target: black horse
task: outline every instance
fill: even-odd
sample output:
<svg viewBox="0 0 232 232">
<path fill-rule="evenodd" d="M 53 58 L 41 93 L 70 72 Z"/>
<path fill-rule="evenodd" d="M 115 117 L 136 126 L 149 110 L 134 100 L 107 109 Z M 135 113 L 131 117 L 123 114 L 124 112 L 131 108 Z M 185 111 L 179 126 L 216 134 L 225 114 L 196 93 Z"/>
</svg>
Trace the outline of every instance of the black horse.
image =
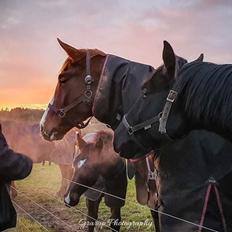
<svg viewBox="0 0 232 232">
<path fill-rule="evenodd" d="M 78 141 L 80 152 L 75 159 L 73 163 L 74 169 L 73 177 L 66 194 L 64 200 L 67 205 L 73 206 L 77 204 L 82 194 L 85 193 L 89 217 L 86 218 L 89 223 L 88 230 L 90 232 L 94 231 L 95 220 L 98 218 L 98 210 L 102 197 L 104 196 L 106 205 L 111 209 L 111 228 L 115 231 L 119 231 L 121 218 L 121 207 L 123 207 L 125 203 L 124 198 L 125 200 L 127 186 L 126 165 L 125 160 L 121 158 L 118 154 L 114 152 L 112 143 L 113 141 L 113 135 L 111 132 L 103 131 L 98 131 L 100 132 L 86 134 L 82 139 L 79 135 L 78 137 Z M 118 199 L 108 195 L 104 195 L 103 193 L 89 189 L 86 186 L 92 187 L 116 196 Z"/>
<path fill-rule="evenodd" d="M 8 184 L 13 180 L 17 180 L 22 179 L 26 177 L 30 174 L 32 167 L 32 160 L 24 155 L 15 152 L 8 147 L 7 142 L 2 132 L 1 125 L 0 126 L 0 231 L 6 230 L 7 228 L 16 227 L 16 212 L 13 206 L 9 195 L 8 188 Z"/>
<path fill-rule="evenodd" d="M 159 156 L 159 176 L 160 188 L 159 193 L 161 205 L 160 223 L 161 231 L 169 232 L 190 231 L 210 231 L 205 228 L 209 228 L 213 231 L 232 231 L 232 196 L 230 188 L 230 184 L 232 180 L 232 165 L 231 167 L 232 158 L 231 154 L 232 148 L 232 144 L 215 134 L 204 131 L 192 131 L 185 138 L 166 143 L 157 152 Z M 125 134 L 119 134 L 115 131 L 116 140 L 121 138 Z M 126 147 L 134 152 L 133 143 Z M 169 214 L 181 219 L 172 218 L 161 213 Z M 126 150 L 128 153 L 130 150 Z"/>
<path fill-rule="evenodd" d="M 231 160 L 230 155 L 232 147 L 230 143 L 213 134 L 200 131 L 193 131 L 184 138 L 177 140 L 172 140 L 167 136 L 157 134 L 160 117 L 153 116 L 158 114 L 162 109 L 160 102 L 155 100 L 162 98 L 165 105 L 165 98 L 170 88 L 166 83 L 165 74 L 164 66 L 157 70 L 161 76 L 157 76 L 148 82 L 144 83 L 143 88 L 147 88 L 144 92 L 115 131 L 114 143 L 116 150 L 127 157 L 128 154 L 132 156 L 136 154 L 139 156 L 144 155 L 149 151 L 153 149 L 159 154 L 160 160 L 160 186 L 161 184 L 160 196 L 162 204 L 160 209 L 165 213 L 169 213 L 197 224 L 206 226 L 218 231 L 231 231 L 231 216 L 230 208 L 232 197 L 228 187 L 232 176 Z M 192 231 L 196 230 L 196 226 L 161 215 L 161 229 L 165 231 Z M 176 125 L 181 124 L 181 116 L 176 115 L 175 121 L 175 125 L 168 125 L 168 131 L 174 131 Z M 207 193 L 212 186 L 216 188 L 215 192 L 207 197 Z M 204 214 L 203 206 L 209 199 L 209 204 L 206 208 L 206 214 Z M 195 61 L 196 64 L 201 62 L 201 57 L 199 61 Z M 166 51 L 167 47 L 164 50 L 164 58 Z M 167 43 L 165 46 L 171 47 Z M 158 106 L 160 107 L 157 111 Z"/>
<path fill-rule="evenodd" d="M 232 75 L 232 65 L 228 64 L 224 65 L 219 65 L 202 61 L 204 56 L 202 54 L 197 60 L 190 63 L 183 62 L 175 54 L 170 44 L 165 41 L 164 44 L 163 57 L 164 65 L 159 67 L 151 78 L 142 85 L 142 95 L 136 103 L 130 113 L 133 117 L 126 116 L 124 119 L 125 123 L 130 128 L 143 121 L 140 119 L 149 119 L 156 117 L 150 124 L 144 125 L 141 129 L 150 127 L 154 127 L 153 134 L 153 143 L 156 143 L 156 149 L 166 136 L 174 139 L 182 137 L 191 130 L 198 129 L 205 129 L 219 134 L 226 138 L 231 140 L 232 130 L 232 125 L 231 121 L 232 117 L 231 105 L 232 99 L 231 95 Z M 147 114 L 151 115 L 148 118 Z"/>
<path fill-rule="evenodd" d="M 171 98 L 166 107 L 167 98 L 169 90 L 173 85 L 178 72 L 185 66 L 188 65 L 186 60 L 175 55 L 171 46 L 168 42 L 164 42 L 163 57 L 164 65 L 160 66 L 149 80 L 145 81 L 141 84 L 139 97 L 133 106 L 126 115 L 124 115 L 122 123 L 118 126 L 117 131 L 120 136 L 114 144 L 116 151 L 121 153 L 121 155 L 130 158 L 143 155 L 153 149 L 157 149 L 168 141 L 173 138 L 179 138 L 188 131 L 186 125 L 191 125 L 191 121 L 187 124 L 183 123 L 184 117 L 182 111 L 178 110 L 180 107 L 178 100 L 174 105 Z M 192 63 L 202 63 L 203 55 L 202 55 Z"/>
</svg>

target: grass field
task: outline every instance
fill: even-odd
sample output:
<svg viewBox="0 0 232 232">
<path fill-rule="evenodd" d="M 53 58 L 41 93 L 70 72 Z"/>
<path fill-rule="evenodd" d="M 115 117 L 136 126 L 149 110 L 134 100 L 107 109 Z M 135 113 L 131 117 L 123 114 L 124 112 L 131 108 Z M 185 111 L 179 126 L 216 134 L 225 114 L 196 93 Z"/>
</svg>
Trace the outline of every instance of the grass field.
<svg viewBox="0 0 232 232">
<path fill-rule="evenodd" d="M 86 226 L 83 230 L 83 223 L 86 217 L 80 213 L 80 211 L 86 213 L 85 200 L 83 196 L 80 203 L 80 204 L 74 208 L 69 208 L 64 205 L 63 200 L 55 196 L 55 194 L 59 189 L 61 177 L 58 166 L 52 164 L 51 166 L 47 165 L 43 166 L 40 164 L 35 164 L 31 175 L 23 181 L 16 182 L 18 191 L 18 195 L 15 200 L 15 201 L 18 206 L 15 205 L 18 213 L 18 221 L 16 229 L 8 230 L 11 231 L 25 232 L 30 231 L 36 232 L 43 231 L 86 231 Z M 122 221 L 126 224 L 121 226 L 121 231 L 127 231 L 131 232 L 138 231 L 145 232 L 154 231 L 149 209 L 146 208 L 136 203 L 135 195 L 134 180 L 129 182 L 127 193 L 126 204 L 122 209 Z M 100 206 L 99 215 L 99 220 L 106 221 L 110 216 L 110 209 L 105 206 L 103 201 Z M 111 231 L 107 228 L 98 226 L 96 231 Z M 147 225 L 143 225 L 139 226 L 138 223 L 142 223 L 147 219 Z"/>
</svg>

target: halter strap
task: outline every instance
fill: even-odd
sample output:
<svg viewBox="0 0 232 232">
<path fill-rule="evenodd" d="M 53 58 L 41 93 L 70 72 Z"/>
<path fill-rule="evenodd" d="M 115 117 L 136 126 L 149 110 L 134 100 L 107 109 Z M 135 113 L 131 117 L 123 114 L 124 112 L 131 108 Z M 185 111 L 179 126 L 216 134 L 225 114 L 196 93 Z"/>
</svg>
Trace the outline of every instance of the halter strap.
<svg viewBox="0 0 232 232">
<path fill-rule="evenodd" d="M 91 77 L 91 68 L 90 67 L 91 59 L 89 50 L 87 50 L 86 55 L 86 76 L 90 75 Z"/>
<path fill-rule="evenodd" d="M 156 116 L 141 123 L 139 123 L 133 126 L 130 125 L 126 117 L 126 115 L 123 116 L 122 122 L 123 124 L 126 128 L 129 135 L 133 135 L 134 133 L 143 129 L 143 130 L 147 130 L 151 128 L 154 123 L 159 122 L 159 132 L 167 137 L 168 140 L 172 141 L 171 137 L 167 134 L 167 132 L 166 127 L 169 115 L 173 104 L 176 100 L 178 95 L 178 92 L 172 89 L 173 90 L 170 90 L 168 95 L 166 99 L 166 102 L 162 111 L 157 115 Z"/>
<path fill-rule="evenodd" d="M 154 171 L 151 170 L 151 168 L 149 160 L 149 156 L 147 156 L 146 159 L 146 163 L 148 172 L 147 181 L 152 180 L 156 180 L 158 176 L 158 172 L 154 166 Z"/>
<path fill-rule="evenodd" d="M 159 122 L 161 114 L 160 112 L 158 115 L 141 123 L 139 123 L 133 126 L 130 125 L 126 118 L 126 115 L 123 116 L 122 122 L 124 126 L 125 126 L 129 134 L 130 135 L 131 135 L 138 131 L 142 129 L 147 130 L 151 128 L 154 123 Z"/>
<path fill-rule="evenodd" d="M 86 52 L 86 75 L 84 79 L 85 85 L 86 85 L 86 89 L 83 94 L 79 96 L 72 102 L 66 106 L 62 108 L 59 108 L 57 107 L 53 104 L 49 103 L 48 108 L 52 110 L 55 114 L 61 118 L 63 118 L 65 117 L 67 112 L 68 112 L 76 106 L 80 104 L 84 103 L 88 105 L 91 105 L 92 101 L 92 96 L 93 94 L 91 88 L 93 81 L 94 83 L 94 79 L 91 75 L 91 59 L 90 52 L 88 49 Z M 80 129 L 82 129 L 86 127 L 89 123 L 92 117 L 90 117 L 86 123 L 82 122 L 78 123 L 77 126 Z"/>
<path fill-rule="evenodd" d="M 162 134 L 166 134 L 167 136 L 167 132 L 166 128 L 167 122 L 172 106 L 176 99 L 178 94 L 178 92 L 174 90 L 170 90 L 168 95 L 166 99 L 166 102 L 164 106 L 160 120 L 159 128 L 159 132 Z"/>
</svg>

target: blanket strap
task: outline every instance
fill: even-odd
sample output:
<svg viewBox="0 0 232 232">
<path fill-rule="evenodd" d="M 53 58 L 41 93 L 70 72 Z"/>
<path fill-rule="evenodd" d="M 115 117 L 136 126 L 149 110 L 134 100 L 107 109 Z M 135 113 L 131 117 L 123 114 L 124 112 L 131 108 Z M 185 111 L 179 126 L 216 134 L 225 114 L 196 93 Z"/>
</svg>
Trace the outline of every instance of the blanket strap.
<svg viewBox="0 0 232 232">
<path fill-rule="evenodd" d="M 209 184 L 206 192 L 204 204 L 203 208 L 200 222 L 198 232 L 201 232 L 203 228 L 204 220 L 205 222 L 205 217 L 208 206 L 210 196 L 212 188 L 214 190 L 216 197 L 218 208 L 221 216 L 221 220 L 223 225 L 223 231 L 226 232 L 227 232 L 227 228 L 224 214 L 221 199 L 220 194 L 217 187 L 216 183 L 217 183 L 215 179 L 212 176 L 209 180 Z"/>
</svg>

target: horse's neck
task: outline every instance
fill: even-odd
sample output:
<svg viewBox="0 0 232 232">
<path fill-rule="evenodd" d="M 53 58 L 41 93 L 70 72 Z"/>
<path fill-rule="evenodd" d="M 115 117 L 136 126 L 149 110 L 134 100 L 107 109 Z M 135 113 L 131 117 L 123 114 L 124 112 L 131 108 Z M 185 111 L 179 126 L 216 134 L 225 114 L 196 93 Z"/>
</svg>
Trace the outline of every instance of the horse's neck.
<svg viewBox="0 0 232 232">
<path fill-rule="evenodd" d="M 118 120 L 117 117 L 121 116 L 127 112 L 137 98 L 140 91 L 141 86 L 142 82 L 152 74 L 154 69 L 150 66 L 143 64 L 136 63 L 122 58 L 110 55 L 107 59 L 102 72 L 95 98 L 93 109 L 93 113 L 96 118 L 102 122 L 108 124 L 112 126 Z"/>
<path fill-rule="evenodd" d="M 97 159 L 100 160 L 99 166 L 99 170 L 102 170 L 98 173 L 106 179 L 110 178 L 115 176 L 115 173 L 118 173 L 118 168 L 120 164 L 121 166 L 121 160 L 118 156 L 117 153 L 115 153 L 112 147 L 104 148 L 101 154 L 100 158 Z"/>
<path fill-rule="evenodd" d="M 121 88 L 122 82 L 126 75 L 127 70 L 127 66 L 129 61 L 119 57 L 111 55 L 108 55 L 105 62 L 99 81 L 97 90 L 96 91 L 95 97 L 92 110 L 94 116 L 100 121 L 106 124 L 113 125 L 117 114 L 118 109 L 121 104 Z"/>
<path fill-rule="evenodd" d="M 121 159 L 115 159 L 113 165 L 112 163 L 108 163 L 108 165 L 105 172 L 101 175 L 106 179 L 112 180 L 110 179 L 114 178 L 118 178 L 116 177 L 120 175 L 120 173 L 122 173 L 125 166 L 125 162 Z"/>
</svg>

